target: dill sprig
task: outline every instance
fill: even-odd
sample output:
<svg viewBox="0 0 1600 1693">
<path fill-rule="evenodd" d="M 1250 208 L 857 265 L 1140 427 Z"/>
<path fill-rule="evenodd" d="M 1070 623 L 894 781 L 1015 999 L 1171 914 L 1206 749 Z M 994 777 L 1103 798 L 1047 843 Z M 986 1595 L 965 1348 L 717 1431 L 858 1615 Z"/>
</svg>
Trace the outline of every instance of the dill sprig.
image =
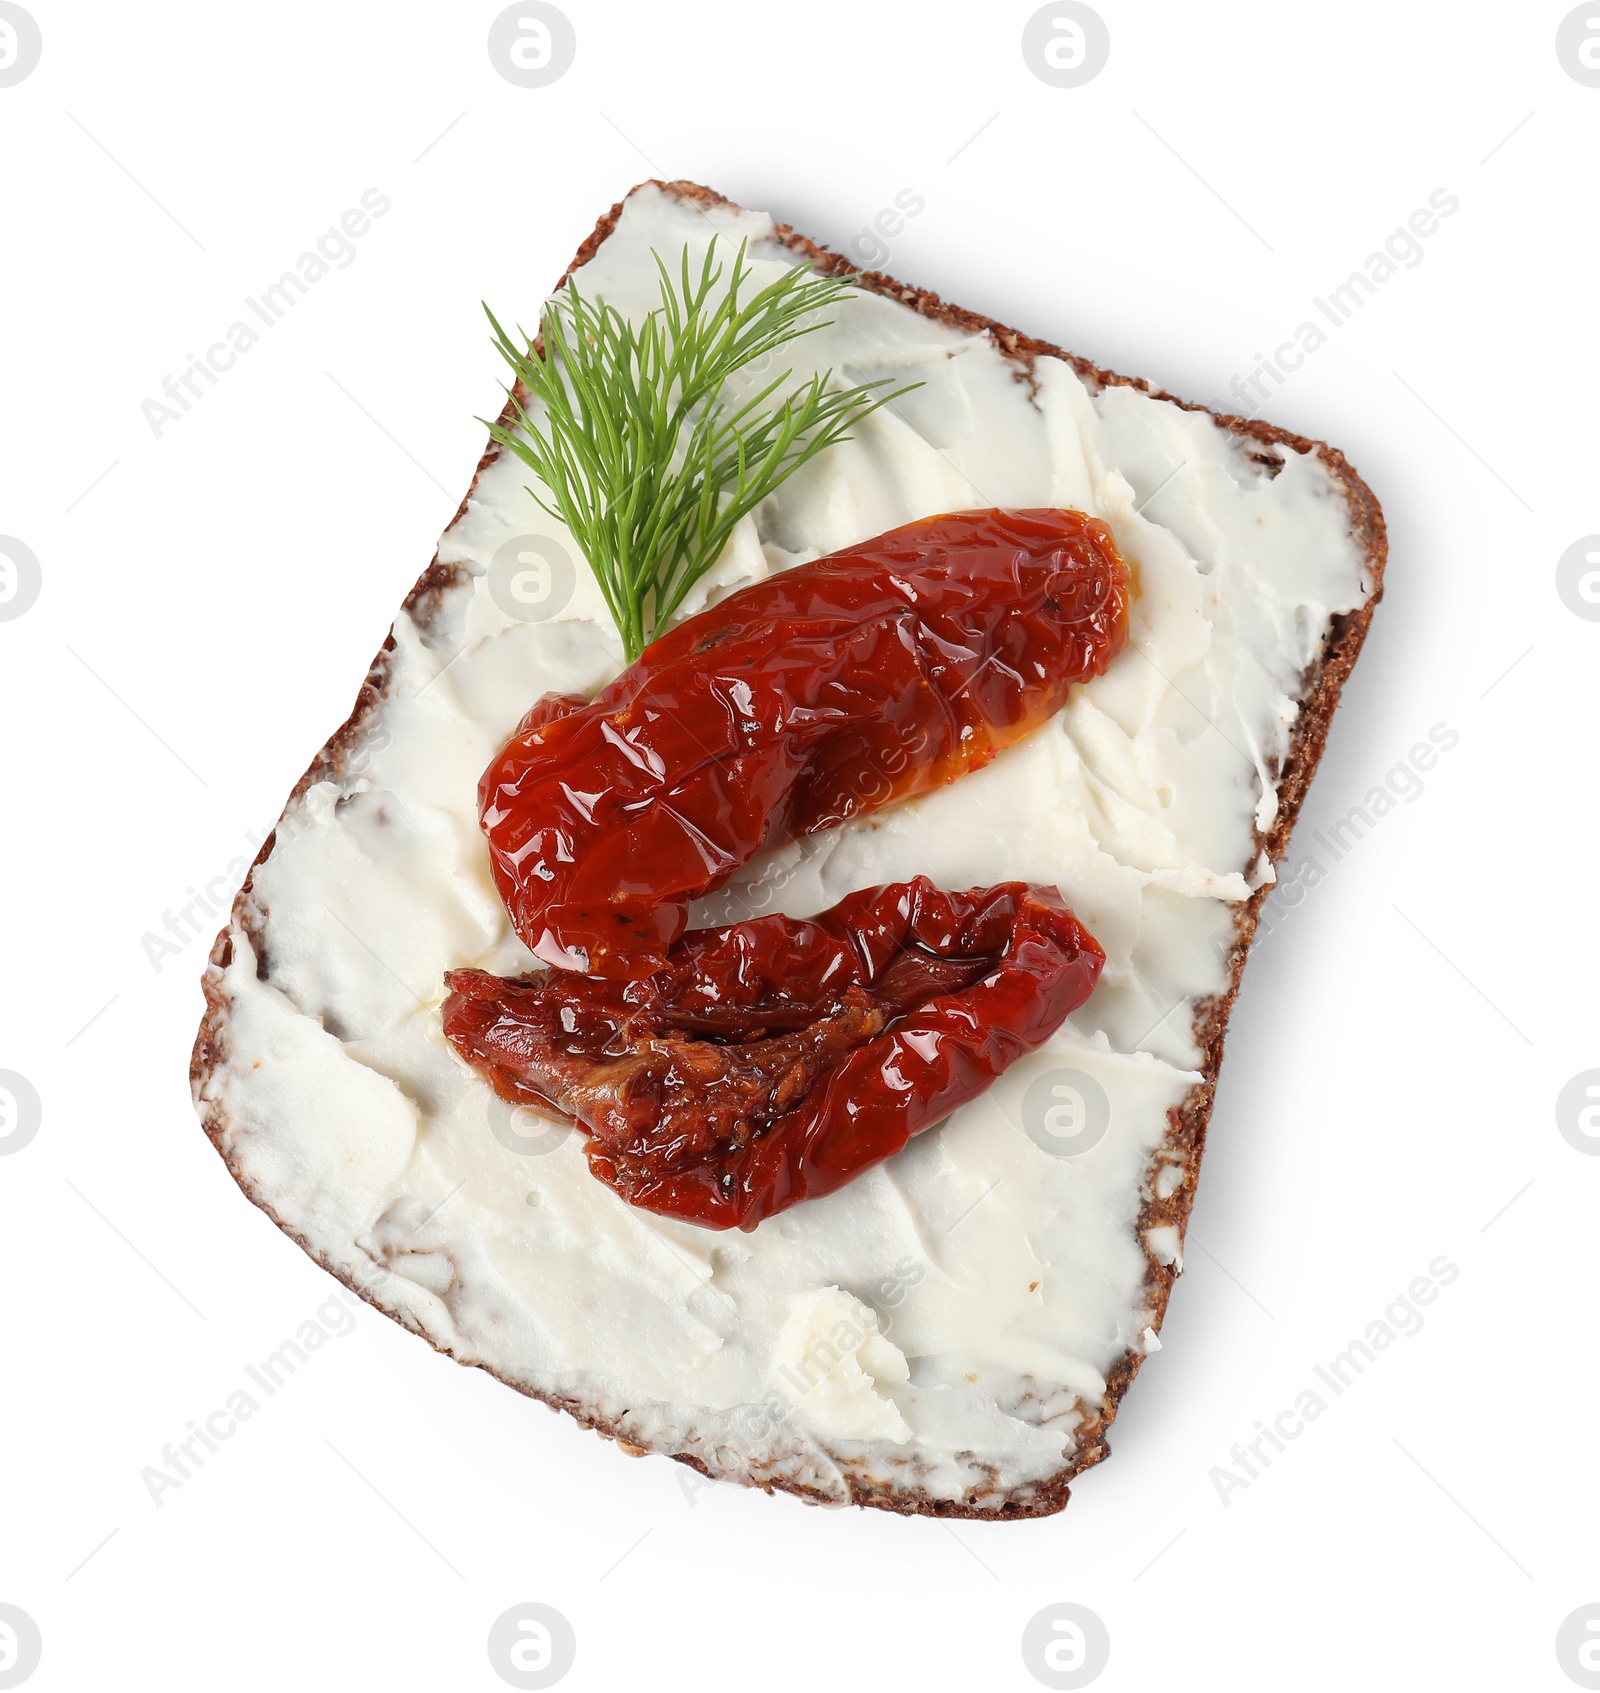
<svg viewBox="0 0 1600 1693">
<path fill-rule="evenodd" d="M 542 507 L 565 524 L 589 560 L 631 663 L 680 607 L 686 595 L 719 557 L 737 523 L 807 461 L 839 441 L 866 415 L 919 384 L 879 394 L 883 381 L 835 389 L 832 369 L 779 395 L 794 373 L 785 371 L 741 403 L 724 398 L 726 379 L 792 340 L 827 326 L 817 315 L 853 292 L 853 284 L 799 266 L 742 300 L 750 275 L 741 242 L 724 292 L 716 293 L 723 272 L 712 243 L 696 275 L 686 245 L 677 277 L 656 253 L 661 303 L 635 325 L 609 304 L 591 299 L 573 279 L 543 308 L 540 345 L 524 336 L 514 342 L 485 305 L 496 343 L 529 398 L 511 389 L 511 427 L 490 423 L 491 436 L 536 471 L 550 498 L 530 489 Z"/>
</svg>

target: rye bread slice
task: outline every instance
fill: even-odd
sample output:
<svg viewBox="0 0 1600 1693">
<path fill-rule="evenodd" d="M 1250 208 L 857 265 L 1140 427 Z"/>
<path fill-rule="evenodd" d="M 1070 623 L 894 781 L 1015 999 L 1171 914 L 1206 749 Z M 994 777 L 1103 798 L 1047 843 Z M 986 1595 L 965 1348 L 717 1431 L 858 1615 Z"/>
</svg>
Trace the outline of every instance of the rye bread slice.
<svg viewBox="0 0 1600 1693">
<path fill-rule="evenodd" d="M 1026 381 L 1040 357 L 1060 358 L 1092 392 L 1121 385 L 1210 418 L 1216 427 L 1251 444 L 1251 454 L 1270 474 L 1286 453 L 1315 455 L 1347 502 L 1351 532 L 1373 590 L 1358 610 L 1335 616 L 1301 687 L 1299 713 L 1277 781 L 1278 810 L 1270 829 L 1257 831 L 1257 846 L 1274 863 L 1281 860 L 1323 747 L 1343 683 L 1355 663 L 1381 592 L 1387 537 L 1379 503 L 1338 450 L 1260 421 L 1217 413 L 958 307 L 885 274 L 865 271 L 783 224 L 775 224 L 773 238 L 827 273 L 852 275 L 860 286 L 970 335 L 986 336 Z M 318 1251 L 252 1185 L 228 1153 L 230 1122 L 213 1084 L 228 1063 L 231 1000 L 222 974 L 233 958 L 233 933 L 238 930 L 265 956 L 252 896 L 254 871 L 274 853 L 277 831 L 265 841 L 212 950 L 203 985 L 207 1005 L 190 1062 L 191 1086 L 204 1129 L 244 1191 L 284 1233 L 371 1304 L 422 1334 L 419 1325 L 392 1311 Z M 1230 1013 L 1269 884 L 1233 909 L 1235 930 L 1224 991 L 1196 1005 L 1193 1028 L 1202 1079 L 1170 1114 L 1164 1157 L 1181 1162 L 1186 1179 L 1165 1199 L 1148 1183 L 1139 1222 L 1140 1239 L 1163 1225 L 1182 1238 L 1194 1192 Z M 915 1485 L 884 1486 L 846 1472 L 850 1501 L 902 1513 L 989 1520 L 1048 1515 L 1065 1506 L 1072 1477 L 1109 1454 L 1107 1430 L 1144 1354 L 1131 1350 L 1108 1375 L 1103 1408 L 1076 1430 L 1077 1450 L 1058 1475 L 1003 1496 L 981 1486 L 954 1500 L 932 1496 Z M 372 715 L 389 687 L 393 633 L 373 661 L 348 719 L 322 748 L 285 803 L 286 816 L 313 784 L 346 775 Z M 441 596 L 470 574 L 436 555 L 404 601 L 404 612 L 425 625 L 437 611 Z M 508 1382 L 638 1454 L 622 1419 L 599 1414 L 592 1405 Z M 1162 1264 L 1146 1244 L 1146 1294 L 1157 1330 L 1182 1262 Z M 697 184 L 653 182 L 648 186 L 709 211 L 735 203 Z M 625 204 L 619 201 L 601 218 L 557 285 L 590 259 L 615 227 Z M 836 1504 L 837 1497 L 780 1474 L 752 1481 L 752 1485 Z M 460 519 L 482 473 L 500 451 L 490 443 L 455 517 Z M 709 1476 L 714 1470 L 694 1451 L 665 1453 Z"/>
</svg>

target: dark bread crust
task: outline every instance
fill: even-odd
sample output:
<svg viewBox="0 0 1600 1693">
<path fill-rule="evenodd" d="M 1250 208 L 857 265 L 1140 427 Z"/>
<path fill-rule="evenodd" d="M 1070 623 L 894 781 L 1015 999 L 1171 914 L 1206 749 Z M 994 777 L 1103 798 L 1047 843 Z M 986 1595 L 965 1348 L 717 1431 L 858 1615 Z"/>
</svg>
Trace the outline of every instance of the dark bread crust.
<svg viewBox="0 0 1600 1693">
<path fill-rule="evenodd" d="M 945 302 L 927 291 L 857 267 L 783 224 L 774 225 L 774 238 L 827 273 L 853 275 L 859 285 L 969 334 L 986 334 L 1018 368 L 1019 379 L 1031 380 L 1034 362 L 1043 355 L 1067 362 L 1092 391 L 1122 385 L 1210 418 L 1217 427 L 1257 445 L 1264 466 L 1280 460 L 1283 451 L 1316 455 L 1346 497 L 1352 530 L 1373 585 L 1363 607 L 1335 618 L 1303 685 L 1300 712 L 1278 780 L 1278 817 L 1257 842 L 1275 864 L 1283 858 L 1298 813 L 1323 751 L 1333 712 L 1367 633 L 1381 590 L 1387 547 L 1384 519 L 1376 499 L 1339 450 L 1259 421 L 1214 412 Z M 1181 1161 L 1185 1179 L 1169 1199 L 1158 1198 L 1147 1180 L 1139 1233 L 1166 1224 L 1183 1236 L 1193 1199 L 1229 1017 L 1269 884 L 1238 909 L 1226 991 L 1197 1006 L 1193 1033 L 1203 1053 L 1202 1080 L 1172 1113 L 1164 1153 Z M 1076 1431 L 1079 1451 L 1060 1475 L 1000 1497 L 996 1487 L 977 1487 L 955 1502 L 932 1497 L 918 1488 L 871 1484 L 845 1472 L 853 1503 L 906 1514 L 995 1521 L 1048 1515 L 1065 1507 L 1072 1477 L 1109 1454 L 1107 1431 L 1143 1357 L 1131 1351 L 1109 1375 L 1104 1409 Z M 272 855 L 277 831 L 264 842 L 212 950 L 203 983 L 207 1005 L 190 1062 L 191 1086 L 206 1133 L 225 1160 L 228 1123 L 218 1102 L 204 1098 L 205 1084 L 227 1063 L 230 1004 L 221 975 L 232 959 L 231 929 L 237 924 L 256 944 L 259 970 L 266 959 L 251 900 L 254 869 Z M 367 720 L 387 690 L 393 634 L 374 659 L 350 716 L 318 754 L 288 797 L 286 815 L 313 783 L 342 776 L 360 747 Z M 404 610 L 425 625 L 433 616 L 445 591 L 460 584 L 468 573 L 435 557 L 404 602 Z M 420 1335 L 418 1325 L 387 1310 L 371 1293 L 321 1258 L 287 1220 L 277 1216 L 230 1162 L 230 1174 L 280 1229 L 355 1292 Z M 639 1455 L 618 1422 L 597 1416 L 583 1402 L 541 1393 L 507 1382 Z M 1158 1331 L 1180 1266 L 1162 1266 L 1147 1249 L 1147 1296 Z M 695 183 L 646 183 L 701 208 L 708 216 L 735 203 Z M 591 258 L 616 226 L 625 202 L 619 201 L 599 220 L 557 285 Z M 825 1504 L 837 1501 L 820 1491 L 776 1477 L 758 1484 Z M 498 449 L 490 443 L 455 516 L 458 520 Z M 667 1454 L 707 1475 L 712 1473 L 700 1458 L 690 1453 Z"/>
</svg>

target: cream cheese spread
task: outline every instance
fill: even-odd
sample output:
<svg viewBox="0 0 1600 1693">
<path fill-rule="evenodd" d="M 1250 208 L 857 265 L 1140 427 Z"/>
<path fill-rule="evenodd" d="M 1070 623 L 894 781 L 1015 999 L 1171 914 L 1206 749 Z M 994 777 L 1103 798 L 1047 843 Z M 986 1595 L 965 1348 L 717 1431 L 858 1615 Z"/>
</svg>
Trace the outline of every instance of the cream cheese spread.
<svg viewBox="0 0 1600 1693">
<path fill-rule="evenodd" d="M 621 668 L 621 646 L 575 543 L 527 492 L 528 468 L 507 454 L 488 464 L 438 554 L 470 575 L 395 624 L 387 690 L 367 720 L 368 745 L 340 781 L 315 784 L 291 809 L 254 881 L 252 922 L 265 958 L 238 925 L 222 988 L 231 1000 L 226 1061 L 204 1086 L 227 1123 L 225 1150 L 246 1186 L 320 1256 L 441 1347 L 660 1451 L 691 1453 L 722 1477 L 784 1480 L 824 1498 L 847 1499 L 846 1475 L 943 1499 L 1028 1487 L 1070 1468 L 1118 1364 L 1156 1348 L 1149 1267 L 1180 1262 L 1177 1228 L 1140 1229 L 1141 1206 L 1191 1177 L 1170 1145 L 1170 1114 L 1199 1082 L 1195 1007 L 1225 988 L 1237 906 L 1271 875 L 1261 853 L 1304 679 L 1336 616 L 1372 593 L 1344 493 L 1317 458 L 1285 450 L 1277 469 L 1203 415 L 1119 385 L 1093 393 L 1065 362 L 1041 357 L 1025 370 L 993 343 L 863 291 L 788 350 L 796 375 L 923 383 L 784 485 L 739 531 L 693 602 L 928 514 L 977 506 L 1070 506 L 1105 519 L 1138 577 L 1128 648 L 1034 735 L 952 786 L 762 857 L 694 914 L 703 923 L 775 909 L 805 915 L 860 887 L 923 873 L 950 889 L 1016 879 L 1056 884 L 1108 954 L 1099 988 L 1044 1049 L 889 1162 L 746 1233 L 719 1234 L 629 1208 L 588 1173 L 578 1133 L 500 1105 L 440 1034 L 444 971 L 531 969 L 496 894 L 476 813 L 477 778 L 533 700 L 547 691 L 592 693 Z M 797 260 L 761 214 L 698 206 L 652 187 L 637 191 L 578 279 L 632 316 L 657 303 L 652 255 L 748 240 L 758 282 Z M 504 587 L 508 555 L 562 591 L 523 603 Z"/>
</svg>

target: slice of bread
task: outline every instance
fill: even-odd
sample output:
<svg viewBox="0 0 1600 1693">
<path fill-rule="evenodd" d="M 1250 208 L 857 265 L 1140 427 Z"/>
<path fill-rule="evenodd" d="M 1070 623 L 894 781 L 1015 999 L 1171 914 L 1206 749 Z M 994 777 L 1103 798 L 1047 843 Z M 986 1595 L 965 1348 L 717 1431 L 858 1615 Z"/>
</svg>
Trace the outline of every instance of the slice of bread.
<svg viewBox="0 0 1600 1693">
<path fill-rule="evenodd" d="M 700 921 L 776 907 L 804 915 L 851 887 L 925 870 L 940 882 L 1054 879 L 1109 952 L 1103 987 L 1023 1073 L 845 1190 L 727 1239 L 631 1212 L 588 1176 L 569 1130 L 506 1122 L 437 1032 L 444 971 L 471 964 L 508 974 L 528 965 L 494 900 L 472 800 L 486 757 L 539 693 L 597 685 L 620 661 L 581 562 L 552 616 L 519 620 L 496 585 L 500 558 L 523 541 L 565 570 L 577 553 L 520 491 L 527 474 L 493 448 L 363 683 L 353 711 L 297 784 L 212 950 L 190 1078 L 205 1130 L 248 1196 L 325 1268 L 431 1343 L 636 1450 L 662 1452 L 711 1475 L 820 1501 L 991 1520 L 1060 1510 L 1073 1476 L 1107 1454 L 1107 1430 L 1161 1323 L 1180 1258 L 1230 1012 L 1256 923 L 1380 593 L 1386 538 L 1378 503 L 1337 450 L 1260 422 L 1211 413 L 875 272 L 835 328 L 808 340 L 851 376 L 924 377 L 925 387 L 793 479 L 736 539 L 706 592 L 937 510 L 982 504 L 1079 505 L 1110 521 L 1140 576 L 1144 619 L 1123 659 L 1027 743 L 927 803 L 913 801 L 835 841 L 765 856 Z M 856 274 L 847 260 L 692 183 L 644 183 L 603 217 L 573 259 L 589 291 L 648 305 L 652 239 L 750 238 L 754 258 Z M 1095 1138 L 1059 1158 L 1038 1131 L 1037 1088 L 1082 1110 L 1079 1084 L 1110 1098 Z"/>
</svg>

